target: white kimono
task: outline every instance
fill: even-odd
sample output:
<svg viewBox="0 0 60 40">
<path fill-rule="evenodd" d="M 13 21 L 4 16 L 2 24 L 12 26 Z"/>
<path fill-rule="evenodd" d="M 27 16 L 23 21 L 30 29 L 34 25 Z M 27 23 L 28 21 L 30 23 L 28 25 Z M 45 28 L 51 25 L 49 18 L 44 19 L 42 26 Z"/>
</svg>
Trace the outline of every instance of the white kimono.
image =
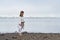
<svg viewBox="0 0 60 40">
<path fill-rule="evenodd" d="M 22 21 L 23 23 L 24 21 L 24 17 L 19 17 L 19 32 L 20 34 L 22 30 L 20 25 Z"/>
</svg>

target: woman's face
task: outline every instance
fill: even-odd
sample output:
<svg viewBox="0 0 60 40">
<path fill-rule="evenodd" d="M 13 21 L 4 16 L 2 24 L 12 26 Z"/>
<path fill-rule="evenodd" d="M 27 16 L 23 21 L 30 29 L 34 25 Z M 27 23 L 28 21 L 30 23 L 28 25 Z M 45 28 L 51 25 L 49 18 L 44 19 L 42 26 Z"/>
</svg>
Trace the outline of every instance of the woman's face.
<svg viewBox="0 0 60 40">
<path fill-rule="evenodd" d="M 21 11 L 20 14 L 21 17 L 23 17 L 24 13 L 24 11 Z"/>
<path fill-rule="evenodd" d="M 25 13 L 21 13 L 21 16 L 25 15 L 23 14 Z"/>
</svg>

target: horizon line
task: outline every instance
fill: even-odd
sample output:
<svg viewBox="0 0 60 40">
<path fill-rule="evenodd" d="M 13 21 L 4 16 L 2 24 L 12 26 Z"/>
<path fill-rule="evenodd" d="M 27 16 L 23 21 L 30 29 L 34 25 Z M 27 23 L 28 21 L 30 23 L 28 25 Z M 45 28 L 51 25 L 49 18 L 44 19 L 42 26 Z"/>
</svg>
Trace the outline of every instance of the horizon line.
<svg viewBox="0 0 60 40">
<path fill-rule="evenodd" d="M 19 16 L 8 16 L 8 17 L 19 17 Z M 0 16 L 0 17 L 7 17 L 7 16 Z M 29 16 L 29 17 L 35 17 L 35 16 Z M 28 17 L 27 15 L 26 17 Z M 36 16 L 37 17 L 37 16 Z M 38 17 L 39 17 L 39 16 Z"/>
</svg>

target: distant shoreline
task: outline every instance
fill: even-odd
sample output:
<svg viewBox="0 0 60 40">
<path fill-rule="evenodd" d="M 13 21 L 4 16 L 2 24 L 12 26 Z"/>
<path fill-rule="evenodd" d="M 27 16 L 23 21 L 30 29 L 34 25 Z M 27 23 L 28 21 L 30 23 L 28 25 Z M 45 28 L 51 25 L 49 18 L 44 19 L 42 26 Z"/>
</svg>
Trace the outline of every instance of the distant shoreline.
<svg viewBox="0 0 60 40">
<path fill-rule="evenodd" d="M 60 17 L 42 17 L 41 18 L 46 18 L 60 18 Z M 30 17 L 31 18 L 35 18 L 35 17 Z M 37 18 L 40 18 L 40 17 L 36 17 Z M 1 15 L 0 18 L 2 17 L 3 18 Z M 18 18 L 17 16 L 16 18 Z M 8 17 L 7 16 L 7 18 L 8 18 Z M 14 17 L 13 16 L 13 18 L 14 18 Z M 27 18 L 28 18 L 28 17 L 27 16 Z"/>
</svg>

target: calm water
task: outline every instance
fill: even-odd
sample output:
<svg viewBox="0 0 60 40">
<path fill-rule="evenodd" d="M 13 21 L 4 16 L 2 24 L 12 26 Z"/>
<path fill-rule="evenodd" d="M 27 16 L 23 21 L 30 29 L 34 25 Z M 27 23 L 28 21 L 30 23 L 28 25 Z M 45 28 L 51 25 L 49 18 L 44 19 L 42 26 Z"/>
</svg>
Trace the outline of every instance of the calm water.
<svg viewBox="0 0 60 40">
<path fill-rule="evenodd" d="M 48 17 L 50 18 L 46 17 L 27 17 L 23 20 L 25 20 L 25 26 L 23 31 L 34 32 L 38 32 L 51 33 L 60 33 L 60 18 L 56 18 Z M 18 31 L 19 18 L 18 17 L 14 18 L 16 17 L 0 17 L 0 32 L 5 32 L 3 33 L 8 32 L 13 32 Z"/>
</svg>

